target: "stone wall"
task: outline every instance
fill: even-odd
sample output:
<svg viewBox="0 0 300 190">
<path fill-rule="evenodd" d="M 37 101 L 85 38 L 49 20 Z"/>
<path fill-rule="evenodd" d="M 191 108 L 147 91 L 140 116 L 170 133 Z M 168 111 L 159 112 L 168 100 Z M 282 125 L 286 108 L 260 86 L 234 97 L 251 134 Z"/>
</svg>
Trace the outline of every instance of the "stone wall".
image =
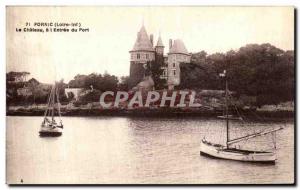
<svg viewBox="0 0 300 190">
<path fill-rule="evenodd" d="M 142 81 L 145 75 L 145 71 L 144 64 L 138 63 L 131 61 L 130 64 L 130 72 L 129 83 L 129 87 L 130 89 L 137 85 L 140 81 Z"/>
</svg>

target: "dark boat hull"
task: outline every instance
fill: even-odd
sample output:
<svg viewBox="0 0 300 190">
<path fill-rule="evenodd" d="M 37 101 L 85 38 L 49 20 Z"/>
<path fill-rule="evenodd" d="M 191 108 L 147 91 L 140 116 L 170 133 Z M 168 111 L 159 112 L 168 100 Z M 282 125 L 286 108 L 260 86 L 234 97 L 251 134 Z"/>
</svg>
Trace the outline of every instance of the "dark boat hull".
<svg viewBox="0 0 300 190">
<path fill-rule="evenodd" d="M 62 134 L 62 132 L 52 132 L 40 131 L 39 134 L 41 137 L 55 137 L 63 135 Z"/>
<path fill-rule="evenodd" d="M 62 134 L 62 129 L 63 129 L 62 125 L 51 126 L 49 125 L 42 125 L 42 126 L 39 132 L 40 136 L 51 137 L 61 136 Z"/>
</svg>

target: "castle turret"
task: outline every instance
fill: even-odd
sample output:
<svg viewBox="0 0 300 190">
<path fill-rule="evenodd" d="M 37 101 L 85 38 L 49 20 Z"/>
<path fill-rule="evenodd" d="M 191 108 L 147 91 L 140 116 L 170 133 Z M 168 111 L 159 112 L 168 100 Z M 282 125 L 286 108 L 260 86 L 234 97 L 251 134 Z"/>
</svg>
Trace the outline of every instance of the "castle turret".
<svg viewBox="0 0 300 190">
<path fill-rule="evenodd" d="M 174 87 L 180 84 L 180 64 L 185 63 L 190 63 L 191 54 L 189 54 L 184 44 L 181 40 L 178 39 L 173 42 L 170 39 L 170 50 L 168 54 L 168 85 L 169 89 L 174 89 Z"/>
<path fill-rule="evenodd" d="M 133 48 L 130 52 L 130 87 L 134 86 L 144 78 L 145 74 L 145 70 L 147 62 L 152 61 L 155 59 L 155 51 L 144 26 L 142 26 L 139 32 L 138 32 L 136 41 Z"/>
<path fill-rule="evenodd" d="M 144 26 L 142 26 L 139 32 L 138 32 L 136 41 L 133 48 L 130 52 L 131 56 L 131 58 L 130 60 L 137 63 L 145 63 L 150 60 L 152 60 L 155 58 L 154 55 L 155 51 Z"/>
<path fill-rule="evenodd" d="M 164 53 L 164 46 L 162 42 L 161 36 L 159 36 L 156 47 L 155 48 L 156 53 L 160 55 L 163 55 Z"/>
<path fill-rule="evenodd" d="M 148 68 L 148 64 L 153 62 L 158 63 L 163 71 L 163 73 L 160 77 L 167 80 L 167 84 L 169 89 L 173 89 L 180 84 L 180 64 L 190 63 L 191 55 L 187 50 L 183 42 L 179 39 L 175 40 L 169 39 L 169 52 L 166 58 L 164 55 L 164 46 L 160 35 L 159 35 L 157 43 L 154 49 L 153 34 L 149 37 L 144 26 L 142 26 L 140 30 L 137 34 L 137 38 L 132 50 L 130 52 L 130 68 L 129 87 L 131 88 L 135 86 L 149 75 L 152 73 Z"/>
</svg>

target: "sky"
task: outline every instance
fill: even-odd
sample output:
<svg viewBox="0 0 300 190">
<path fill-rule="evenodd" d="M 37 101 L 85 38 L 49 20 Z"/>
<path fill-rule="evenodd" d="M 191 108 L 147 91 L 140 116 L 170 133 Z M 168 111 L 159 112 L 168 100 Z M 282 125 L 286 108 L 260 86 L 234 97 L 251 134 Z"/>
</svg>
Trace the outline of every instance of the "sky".
<svg viewBox="0 0 300 190">
<path fill-rule="evenodd" d="M 165 47 L 165 53 L 168 53 L 168 39 L 182 39 L 189 52 L 194 53 L 203 50 L 210 54 L 218 52 L 226 52 L 230 50 L 237 50 L 244 45 L 252 43 L 269 43 L 284 50 L 294 50 L 294 7 L 288 7 L 175 7 L 103 7 L 99 6 L 89 7 L 19 7 L 6 7 L 6 71 L 27 71 L 31 73 L 30 77 L 35 78 L 41 82 L 50 83 L 62 79 L 67 82 L 79 74 L 102 73 L 106 72 L 119 76 L 129 76 L 130 56 L 129 52 L 133 47 L 137 34 L 143 23 L 148 34 L 153 34 L 155 44 L 160 33 Z M 37 22 L 80 22 L 83 28 L 89 28 L 89 32 L 65 33 L 54 33 L 16 32 L 16 28 L 24 28 L 26 22 L 32 23 Z"/>
</svg>

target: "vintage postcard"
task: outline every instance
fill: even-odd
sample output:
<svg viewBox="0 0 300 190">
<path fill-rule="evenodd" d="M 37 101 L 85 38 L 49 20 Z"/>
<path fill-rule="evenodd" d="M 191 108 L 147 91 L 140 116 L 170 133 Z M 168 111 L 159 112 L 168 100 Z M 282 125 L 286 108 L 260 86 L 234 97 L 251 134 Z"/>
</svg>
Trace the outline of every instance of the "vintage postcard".
<svg viewBox="0 0 300 190">
<path fill-rule="evenodd" d="M 295 184 L 295 178 L 295 69 L 294 7 L 255 7 L 147 6 L 141 7 L 91 6 L 6 6 L 6 184 L 200 184 Z"/>
</svg>

